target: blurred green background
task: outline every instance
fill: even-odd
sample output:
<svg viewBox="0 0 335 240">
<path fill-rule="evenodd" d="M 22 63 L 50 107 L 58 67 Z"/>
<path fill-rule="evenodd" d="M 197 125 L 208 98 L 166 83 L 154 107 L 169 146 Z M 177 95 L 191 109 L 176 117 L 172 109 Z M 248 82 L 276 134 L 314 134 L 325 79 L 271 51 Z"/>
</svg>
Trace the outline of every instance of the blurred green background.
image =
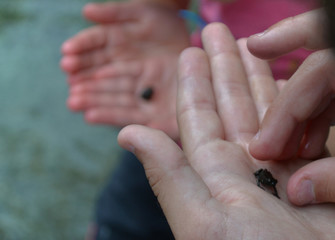
<svg viewBox="0 0 335 240">
<path fill-rule="evenodd" d="M 0 240 L 46 240 L 83 239 L 88 225 L 92 217 L 95 198 L 103 186 L 121 151 L 116 141 L 118 130 L 112 127 L 92 126 L 85 123 L 81 115 L 69 112 L 65 104 L 68 92 L 65 76 L 58 67 L 61 56 L 60 47 L 63 41 L 89 25 L 81 16 L 81 9 L 87 0 L 0 0 L 0 164 Z"/>
</svg>

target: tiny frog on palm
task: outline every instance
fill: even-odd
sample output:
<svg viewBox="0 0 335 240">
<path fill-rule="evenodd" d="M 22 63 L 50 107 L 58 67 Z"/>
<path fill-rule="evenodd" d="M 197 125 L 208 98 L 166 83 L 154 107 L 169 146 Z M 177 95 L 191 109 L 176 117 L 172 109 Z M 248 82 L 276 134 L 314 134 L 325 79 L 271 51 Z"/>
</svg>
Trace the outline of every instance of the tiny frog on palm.
<svg viewBox="0 0 335 240">
<path fill-rule="evenodd" d="M 274 192 L 272 194 L 278 198 L 280 198 L 277 191 L 276 187 L 277 181 L 267 169 L 258 169 L 254 174 L 254 175 L 256 178 L 257 182 L 257 186 L 265 190 L 264 186 L 265 187 L 273 187 Z"/>
</svg>

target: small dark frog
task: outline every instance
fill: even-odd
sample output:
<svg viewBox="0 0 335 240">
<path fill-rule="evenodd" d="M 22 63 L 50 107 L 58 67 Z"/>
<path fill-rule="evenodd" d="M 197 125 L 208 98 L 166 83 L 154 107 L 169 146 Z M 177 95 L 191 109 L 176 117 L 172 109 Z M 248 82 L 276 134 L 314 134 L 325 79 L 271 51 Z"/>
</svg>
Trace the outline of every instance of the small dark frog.
<svg viewBox="0 0 335 240">
<path fill-rule="evenodd" d="M 277 181 L 267 169 L 258 169 L 254 174 L 255 177 L 257 181 L 257 186 L 265 190 L 264 186 L 265 187 L 273 187 L 274 192 L 271 193 L 278 198 L 280 198 L 277 191 L 276 187 Z"/>
<path fill-rule="evenodd" d="M 152 87 L 147 87 L 141 94 L 141 98 L 147 101 L 149 101 L 152 97 L 154 93 L 154 91 Z"/>
</svg>

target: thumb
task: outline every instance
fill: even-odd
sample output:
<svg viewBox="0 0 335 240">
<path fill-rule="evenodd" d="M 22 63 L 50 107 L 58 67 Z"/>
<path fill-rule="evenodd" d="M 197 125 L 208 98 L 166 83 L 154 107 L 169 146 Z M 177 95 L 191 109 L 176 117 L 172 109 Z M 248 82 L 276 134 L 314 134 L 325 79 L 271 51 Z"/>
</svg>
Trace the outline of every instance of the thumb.
<svg viewBox="0 0 335 240">
<path fill-rule="evenodd" d="M 335 165 L 335 159 L 334 157 L 328 158 L 317 160 L 303 167 L 293 174 L 290 179 L 288 183 L 287 190 L 288 197 L 291 202 L 296 205 L 303 205 L 317 203 L 323 203 L 330 202 L 335 203 L 335 177 L 334 173 Z"/>
<path fill-rule="evenodd" d="M 116 22 L 133 20 L 138 18 L 138 14 L 141 10 L 140 5 L 132 2 L 108 2 L 106 3 L 90 3 L 86 5 L 83 9 L 83 15 L 89 20 L 96 23 L 111 23 Z"/>
<path fill-rule="evenodd" d="M 131 125 L 122 129 L 118 137 L 120 146 L 133 152 L 140 160 L 144 167 L 146 175 L 153 190 L 163 210 L 171 228 L 176 238 L 181 237 L 180 234 L 186 234 L 193 229 L 184 225 L 190 222 L 189 217 L 194 215 L 195 209 L 201 209 L 200 205 L 204 202 L 211 198 L 210 192 L 205 184 L 200 177 L 188 163 L 181 148 L 165 134 L 161 131 L 142 126 Z"/>
</svg>

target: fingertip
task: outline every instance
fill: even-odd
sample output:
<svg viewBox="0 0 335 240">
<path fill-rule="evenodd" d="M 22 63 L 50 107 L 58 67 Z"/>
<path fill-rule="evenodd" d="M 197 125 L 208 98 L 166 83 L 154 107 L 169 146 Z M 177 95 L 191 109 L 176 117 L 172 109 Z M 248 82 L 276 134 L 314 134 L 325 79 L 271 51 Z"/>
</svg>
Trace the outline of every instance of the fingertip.
<svg viewBox="0 0 335 240">
<path fill-rule="evenodd" d="M 247 42 L 247 38 L 241 38 L 237 40 L 237 42 L 238 46 L 242 47 L 244 50 L 244 46 L 245 47 Z"/>
<path fill-rule="evenodd" d="M 61 46 L 61 53 L 65 55 L 71 55 L 79 53 L 80 51 L 81 45 L 80 47 L 80 42 L 78 42 L 78 38 L 75 36 L 65 41 Z"/>
<path fill-rule="evenodd" d="M 287 119 L 287 114 L 284 114 L 278 110 L 278 101 L 276 105 L 272 104 L 268 109 L 263 120 L 259 131 L 250 143 L 249 148 L 252 155 L 258 159 L 263 160 L 285 160 L 290 158 L 296 156 L 298 150 L 300 145 L 299 145 L 304 128 L 303 129 L 304 125 L 298 126 L 291 118 Z"/>
<path fill-rule="evenodd" d="M 242 56 L 247 56 L 251 53 L 250 52 L 247 47 L 247 38 L 240 38 L 242 39 L 238 39 L 237 42 L 237 46 L 238 46 L 242 59 L 244 58 Z"/>
<path fill-rule="evenodd" d="M 125 150 L 130 150 L 135 153 L 135 149 L 141 152 L 148 147 L 152 146 L 153 142 L 152 140 L 154 131 L 156 130 L 140 125 L 132 124 L 134 125 L 129 125 L 123 128 L 120 132 L 118 136 L 118 142 L 121 147 L 127 149 Z"/>
<path fill-rule="evenodd" d="M 86 11 L 90 9 L 95 8 L 100 5 L 97 3 L 91 2 L 86 4 L 85 4 L 83 8 L 83 11 Z"/>
<path fill-rule="evenodd" d="M 72 97 L 72 96 L 67 99 L 67 107 L 72 111 L 77 112 L 81 110 L 82 110 L 83 106 L 81 99 L 78 97 Z"/>
<path fill-rule="evenodd" d="M 88 3 L 83 7 L 82 12 L 82 13 L 85 17 L 89 16 L 96 11 L 99 6 L 98 3 Z"/>
<path fill-rule="evenodd" d="M 217 22 L 209 24 L 203 29 L 202 34 L 202 40 L 204 47 L 206 51 L 209 55 L 218 53 L 219 52 L 232 51 L 236 51 L 237 47 L 235 39 L 230 30 L 225 24 Z"/>
<path fill-rule="evenodd" d="M 211 23 L 205 26 L 204 30 L 203 28 L 203 34 L 201 35 L 206 35 L 209 33 L 207 32 L 227 31 L 230 33 L 230 31 L 228 27 L 223 23 L 218 22 L 214 22 L 212 23 Z"/>
<path fill-rule="evenodd" d="M 253 52 L 254 48 L 255 50 L 255 45 L 256 47 L 259 40 L 259 36 L 258 38 L 257 33 L 256 35 L 252 35 L 247 38 L 247 43 L 246 43 L 248 48 L 250 52 Z"/>
<path fill-rule="evenodd" d="M 119 145 L 126 150 L 131 152 L 134 153 L 135 151 L 135 147 L 133 143 L 131 142 L 133 141 L 132 137 L 135 132 L 136 135 L 137 129 L 137 127 L 140 127 L 135 125 L 130 125 L 121 129 L 121 130 L 118 135 L 117 140 Z"/>
<path fill-rule="evenodd" d="M 62 70 L 68 73 L 72 73 L 76 71 L 78 69 L 78 65 L 76 59 L 71 56 L 65 56 L 61 59 L 60 63 L 60 67 L 61 65 Z"/>
<path fill-rule="evenodd" d="M 194 71 L 197 70 L 201 69 L 204 67 L 202 63 L 203 59 L 207 59 L 207 56 L 203 49 L 201 49 L 197 47 L 189 47 L 182 51 L 179 58 L 179 65 L 178 70 L 179 76 L 178 80 L 182 80 L 189 77 L 194 75 Z M 196 65 L 199 67 L 194 67 Z"/>
<path fill-rule="evenodd" d="M 287 195 L 290 202 L 295 205 L 299 206 L 303 206 L 309 204 L 311 204 L 315 202 L 315 195 L 313 182 L 302 171 L 298 171 L 297 173 L 292 176 L 289 180 L 287 187 Z"/>
<path fill-rule="evenodd" d="M 177 144 L 161 131 L 144 126 L 140 125 L 128 125 L 121 130 L 118 136 L 118 142 L 121 147 L 127 150 L 132 152 L 140 159 L 143 164 L 146 163 L 153 165 L 170 168 L 171 166 L 178 165 L 178 161 L 182 156 L 183 154 Z"/>
<path fill-rule="evenodd" d="M 247 56 L 250 55 L 250 52 L 248 48 L 247 47 L 247 40 L 246 38 L 242 38 L 237 40 L 237 45 L 239 49 L 242 59 L 243 59 L 243 56 Z"/>
<path fill-rule="evenodd" d="M 70 61 L 69 57 L 66 57 L 66 56 L 62 58 L 60 62 L 60 65 L 63 70 L 67 72 L 70 71 L 71 67 L 71 59 Z"/>
<path fill-rule="evenodd" d="M 187 61 L 189 54 L 194 50 L 191 50 L 195 47 L 189 47 L 185 49 L 180 53 L 179 58 L 179 62 L 178 60 L 179 65 L 185 63 Z"/>
<path fill-rule="evenodd" d="M 255 140 L 253 139 L 250 143 L 248 148 L 251 155 L 258 160 L 265 161 L 273 161 L 271 160 L 281 161 L 290 159 L 295 156 L 295 151 L 287 150 L 289 151 L 283 151 L 281 147 L 274 141 L 269 141 Z"/>
<path fill-rule="evenodd" d="M 69 54 L 71 51 L 71 43 L 69 41 L 65 41 L 62 45 L 61 48 L 61 52 L 64 54 Z"/>
<path fill-rule="evenodd" d="M 250 142 L 248 148 L 251 155 L 258 160 L 264 161 L 271 160 L 277 155 L 271 151 L 273 145 L 266 141 L 263 141 L 263 139 L 261 136 L 261 131 L 258 131 L 251 141 Z"/>
<path fill-rule="evenodd" d="M 181 52 L 180 57 L 180 61 L 181 63 L 185 61 L 183 60 L 187 60 L 190 54 L 194 54 L 193 53 L 198 51 L 202 51 L 202 49 L 197 47 L 189 47 L 185 49 Z"/>
<path fill-rule="evenodd" d="M 120 7 L 127 3 L 123 3 L 116 1 L 109 1 L 111 2 L 91 3 L 85 5 L 82 11 L 82 13 L 87 20 L 97 23 L 101 24 L 102 23 L 111 23 L 117 20 L 122 20 L 118 18 L 118 14 L 123 15 L 124 11 L 124 10 L 128 10 L 128 6 L 124 9 Z M 132 17 L 137 12 L 133 12 Z M 137 7 L 136 10 L 138 11 Z"/>
<path fill-rule="evenodd" d="M 308 141 L 308 140 L 305 142 L 303 142 L 299 153 L 299 156 L 305 159 L 315 159 L 321 156 L 324 156 L 327 151 L 327 149 L 325 149 L 325 141 L 315 142 L 317 143 L 313 144 L 313 141 Z"/>
<path fill-rule="evenodd" d="M 256 34 L 251 36 L 247 38 L 247 42 L 246 44 L 249 51 L 255 56 L 260 58 L 265 59 L 269 58 L 268 55 L 269 55 L 267 50 L 264 49 L 264 45 L 261 40 L 264 33 L 259 33 L 261 34 Z"/>
<path fill-rule="evenodd" d="M 289 201 L 294 204 L 300 206 L 311 204 L 320 203 L 335 202 L 335 189 L 334 185 L 335 179 L 333 172 L 335 165 L 335 158 L 325 158 L 312 162 L 298 170 L 297 172 L 292 175 L 288 182 L 287 189 L 287 193 Z"/>
<path fill-rule="evenodd" d="M 276 58 L 281 55 L 284 54 L 283 50 L 274 48 L 273 46 L 276 42 L 276 38 L 277 38 L 276 32 L 271 31 L 271 27 L 270 29 L 268 29 L 263 32 L 252 35 L 247 39 L 247 47 L 252 54 L 257 57 L 263 59 L 271 59 Z"/>
</svg>

